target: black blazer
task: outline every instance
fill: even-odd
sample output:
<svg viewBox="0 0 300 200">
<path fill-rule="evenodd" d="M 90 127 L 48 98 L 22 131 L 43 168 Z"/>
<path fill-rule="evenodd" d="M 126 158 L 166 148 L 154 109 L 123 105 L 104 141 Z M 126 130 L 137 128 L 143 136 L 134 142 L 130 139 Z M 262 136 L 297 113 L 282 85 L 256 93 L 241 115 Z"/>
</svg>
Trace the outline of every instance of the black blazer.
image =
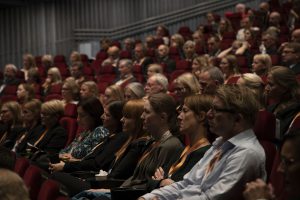
<svg viewBox="0 0 300 200">
<path fill-rule="evenodd" d="M 14 145 L 16 140 L 20 134 L 24 131 L 24 129 L 23 127 L 19 125 L 12 128 L 7 126 L 3 124 L 2 124 L 0 128 L 0 139 L 7 131 L 7 135 L 5 141 L 1 144 L 0 145 L 2 145 L 7 148 L 11 150 L 12 149 Z"/>
<path fill-rule="evenodd" d="M 107 171 L 109 170 L 109 166 L 111 165 L 115 157 L 115 153 L 119 150 L 126 141 L 128 138 L 128 134 L 123 133 L 119 133 L 112 136 L 108 136 L 104 138 L 101 142 L 104 142 L 96 148 L 92 153 L 83 158 L 83 160 L 75 162 L 66 162 L 63 169 L 65 172 L 86 171 L 98 171 L 101 169 Z"/>
<path fill-rule="evenodd" d="M 133 173 L 138 161 L 145 151 L 153 141 L 146 138 L 142 138 L 131 142 L 131 143 L 127 148 L 121 157 L 116 162 L 115 161 L 111 167 L 111 170 L 107 177 L 107 178 L 120 179 L 126 179 L 130 177 Z"/>
<path fill-rule="evenodd" d="M 48 131 L 45 136 L 36 146 L 38 148 L 42 150 L 52 154 L 57 153 L 65 146 L 67 139 L 67 137 L 66 130 L 58 123 L 50 129 Z M 40 134 L 41 134 L 44 132 L 42 131 Z M 38 140 L 39 136 L 37 139 Z"/>
<path fill-rule="evenodd" d="M 26 153 L 26 151 L 27 143 L 34 144 L 35 141 L 37 141 L 40 135 L 44 130 L 44 128 L 41 124 L 37 124 L 36 126 L 30 129 L 24 130 L 23 134 L 18 137 L 19 140 L 27 131 L 27 133 L 24 138 L 18 145 L 16 148 L 16 153 L 21 154 Z"/>
</svg>

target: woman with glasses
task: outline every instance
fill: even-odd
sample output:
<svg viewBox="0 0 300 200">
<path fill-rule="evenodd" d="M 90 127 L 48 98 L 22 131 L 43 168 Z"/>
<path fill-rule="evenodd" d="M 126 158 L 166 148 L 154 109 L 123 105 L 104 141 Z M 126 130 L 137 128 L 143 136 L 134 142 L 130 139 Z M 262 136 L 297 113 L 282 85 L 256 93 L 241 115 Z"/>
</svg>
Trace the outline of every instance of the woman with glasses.
<svg viewBox="0 0 300 200">
<path fill-rule="evenodd" d="M 79 99 L 79 87 L 74 78 L 70 77 L 64 81 L 63 87 L 62 85 L 62 90 L 61 92 L 63 100 L 62 101 L 64 105 L 69 104 L 77 104 Z"/>
</svg>

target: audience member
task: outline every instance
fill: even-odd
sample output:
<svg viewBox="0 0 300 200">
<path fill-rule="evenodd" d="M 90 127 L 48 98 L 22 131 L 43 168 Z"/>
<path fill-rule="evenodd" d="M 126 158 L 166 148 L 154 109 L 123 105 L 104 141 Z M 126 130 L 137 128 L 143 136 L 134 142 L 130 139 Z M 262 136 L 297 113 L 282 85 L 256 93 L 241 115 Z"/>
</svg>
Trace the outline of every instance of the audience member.
<svg viewBox="0 0 300 200">
<path fill-rule="evenodd" d="M 207 52 L 211 59 L 212 58 L 217 57 L 220 53 L 221 52 L 220 47 L 220 41 L 219 37 L 215 36 L 210 36 L 212 37 L 209 37 L 207 42 L 208 52 Z"/>
<path fill-rule="evenodd" d="M 122 88 L 120 86 L 116 85 L 110 85 L 112 86 L 108 86 L 105 90 L 104 95 L 101 96 L 101 102 L 103 106 L 107 105 L 114 101 L 123 101 L 124 99 L 124 92 Z"/>
<path fill-rule="evenodd" d="M 0 127 L 0 145 L 1 145 L 11 150 L 17 138 L 23 130 L 22 123 L 21 111 L 21 107 L 18 103 L 14 101 L 10 101 L 3 104 L 1 108 L 1 112 L 0 119 L 1 122 Z"/>
<path fill-rule="evenodd" d="M 18 136 L 12 150 L 18 154 L 23 156 L 27 156 L 26 153 L 27 143 L 34 144 L 35 141 L 37 141 L 44 129 L 43 125 L 41 123 L 41 107 L 42 103 L 38 100 L 34 99 L 25 103 L 23 106 L 22 113 L 23 125 L 24 129 Z"/>
<path fill-rule="evenodd" d="M 24 80 L 26 81 L 28 78 L 28 70 L 30 70 L 32 68 L 37 68 L 35 61 L 35 59 L 33 55 L 29 54 L 24 54 L 23 57 L 23 66 L 21 70 L 22 71 L 24 72 Z"/>
<path fill-rule="evenodd" d="M 271 68 L 272 66 L 272 62 L 271 57 L 267 54 L 255 54 L 253 58 L 252 68 L 252 72 L 256 74 L 261 77 L 264 81 L 265 82 L 268 72 Z"/>
<path fill-rule="evenodd" d="M 220 66 L 219 66 L 223 74 L 224 78 L 224 83 L 227 84 L 227 83 L 231 78 L 240 76 L 239 69 L 238 70 L 237 60 L 235 56 L 233 55 L 227 55 L 221 59 Z"/>
<path fill-rule="evenodd" d="M 99 98 L 99 91 L 97 85 L 94 81 L 87 81 L 83 83 L 80 88 L 80 98 L 81 100 L 86 98 L 93 97 L 91 96 L 98 98 Z"/>
<path fill-rule="evenodd" d="M 4 169 L 0 168 L 0 187 L 1 199 L 4 200 L 15 200 L 19 199 L 26 200 L 30 200 L 29 195 L 27 188 L 24 183 L 21 177 L 20 177 L 14 172 L 7 169 Z"/>
<path fill-rule="evenodd" d="M 79 99 L 80 89 L 76 81 L 73 77 L 66 78 L 62 86 L 62 92 L 61 90 L 62 98 L 63 98 L 62 101 L 64 105 L 69 104 L 77 104 Z"/>
<path fill-rule="evenodd" d="M 79 52 L 77 51 L 73 51 L 70 55 L 69 59 L 70 63 L 70 66 L 74 65 L 72 64 L 76 62 L 81 62 L 81 56 Z"/>
<path fill-rule="evenodd" d="M 162 74 L 158 74 L 158 73 L 153 75 L 149 78 L 148 79 L 144 89 L 147 97 L 148 96 L 153 94 L 162 93 L 166 93 L 168 89 L 168 79 Z"/>
<path fill-rule="evenodd" d="M 287 193 L 287 199 L 295 199 L 295 200 L 300 198 L 300 191 L 299 193 L 300 183 L 299 179 L 300 175 L 299 173 L 300 171 L 299 164 L 298 162 L 300 153 L 298 148 L 300 144 L 300 134 L 299 129 L 298 131 L 292 132 L 286 135 L 283 140 L 283 144 L 281 148 L 281 162 L 277 170 L 284 175 L 285 181 L 284 188 Z M 250 182 L 246 184 L 246 188 L 244 191 L 244 196 L 245 200 L 255 200 L 260 199 L 271 200 L 276 199 L 271 183 L 267 185 L 262 179 L 257 179 L 256 181 Z"/>
<path fill-rule="evenodd" d="M 163 44 L 161 46 L 160 44 L 157 50 L 157 55 L 156 59 L 158 64 L 164 65 L 164 71 L 168 73 L 170 73 L 174 71 L 176 67 L 176 62 L 172 59 L 169 56 L 169 47 L 167 45 Z M 149 69 L 152 64 L 151 63 L 148 67 L 148 71 Z"/>
<path fill-rule="evenodd" d="M 24 83 L 20 83 L 22 84 L 18 85 L 17 93 L 15 94 L 17 94 L 17 98 L 20 105 L 22 106 L 26 103 L 30 101 L 35 98 L 35 92 L 33 86 L 29 84 Z"/>
<path fill-rule="evenodd" d="M 115 83 L 117 85 L 121 87 L 121 88 L 125 88 L 127 84 L 131 83 L 136 81 L 135 77 L 133 75 L 133 64 L 132 60 L 128 59 L 123 59 L 119 61 L 119 64 L 118 69 L 120 73 L 120 77 L 119 78 Z"/>
<path fill-rule="evenodd" d="M 18 70 L 16 66 L 12 64 L 9 64 L 5 65 L 4 71 L 3 75 L 4 74 L 3 80 L 0 81 L 0 96 L 6 86 L 13 85 L 19 85 L 20 81 L 17 77 L 17 72 Z"/>
<path fill-rule="evenodd" d="M 108 57 L 109 58 L 107 58 L 103 61 L 102 66 L 109 65 L 111 65 L 116 68 L 118 65 L 120 57 L 119 59 L 119 57 L 120 49 L 116 46 L 112 46 L 110 47 L 109 47 L 107 51 Z"/>
<path fill-rule="evenodd" d="M 153 75 L 159 73 L 159 74 L 163 74 L 163 69 L 161 65 L 156 63 L 152 63 L 154 64 L 150 64 L 148 67 L 147 72 L 147 79 L 148 79 Z"/>
<path fill-rule="evenodd" d="M 146 50 L 145 46 L 141 43 L 137 43 L 134 50 L 134 55 L 133 64 L 139 66 L 145 78 L 147 73 L 147 69 L 149 65 L 149 64 L 153 63 L 153 59 L 147 56 L 146 55 Z"/>
<path fill-rule="evenodd" d="M 153 191 L 138 199 L 180 199 L 242 199 L 242 192 L 246 183 L 257 178 L 266 178 L 265 165 L 265 155 L 264 151 L 256 137 L 252 129 L 254 125 L 256 113 L 258 112 L 258 105 L 256 100 L 252 94 L 247 88 L 235 86 L 229 86 L 225 85 L 218 89 L 211 108 L 207 114 L 210 131 L 220 136 L 213 144 L 213 146 L 209 149 L 201 160 L 184 176 L 183 180 Z"/>
<path fill-rule="evenodd" d="M 286 67 L 290 68 L 293 71 L 297 74 L 300 74 L 300 43 L 292 42 L 293 43 L 289 43 L 284 46 L 281 57 L 282 61 Z"/>
<path fill-rule="evenodd" d="M 83 73 L 83 63 L 79 61 L 76 61 L 71 64 L 70 72 L 72 77 L 74 78 L 76 82 L 79 86 L 79 87 L 81 86 L 83 82 L 87 81 L 86 78 Z"/>
<path fill-rule="evenodd" d="M 277 133 L 276 138 L 281 139 L 288 129 L 292 120 L 300 110 L 299 95 L 300 94 L 299 83 L 297 82 L 296 75 L 293 71 L 288 68 L 279 66 L 275 66 L 271 68 L 268 74 L 267 80 L 267 84 L 265 88 L 265 92 L 267 99 L 271 99 L 274 103 L 267 108 L 271 112 L 275 115 L 280 124 L 276 132 Z"/>
<path fill-rule="evenodd" d="M 129 84 L 124 88 L 124 100 L 127 101 L 135 99 L 142 99 L 145 95 L 145 93 L 144 88 L 142 84 L 138 82 L 134 82 Z"/>
<path fill-rule="evenodd" d="M 13 171 L 15 167 L 16 158 L 14 154 L 8 149 L 0 145 L 0 169 L 6 169 L 11 170 Z"/>
<path fill-rule="evenodd" d="M 300 43 L 300 28 L 296 29 L 292 32 L 291 38 L 291 42 L 295 42 Z"/>
<path fill-rule="evenodd" d="M 48 54 L 44 55 L 43 55 L 41 59 L 42 65 L 44 69 L 42 70 L 45 70 L 45 74 L 42 75 L 45 75 L 48 70 L 53 67 L 55 67 L 54 65 L 54 61 L 52 55 Z"/>
<path fill-rule="evenodd" d="M 77 109 L 78 116 L 77 119 L 78 124 L 82 129 L 83 131 L 77 135 L 75 139 L 66 147 L 59 152 L 59 156 L 62 160 L 67 161 L 74 161 L 79 160 L 86 156 L 102 139 L 108 135 L 108 130 L 103 127 L 101 117 L 103 114 L 103 108 L 99 100 L 94 97 L 90 97 L 79 102 Z"/>
<path fill-rule="evenodd" d="M 45 81 L 42 86 L 43 88 L 43 94 L 46 95 L 50 92 L 51 88 L 53 85 L 62 84 L 62 79 L 59 69 L 55 67 L 53 67 L 49 69 L 47 73 L 47 77 Z"/>
<path fill-rule="evenodd" d="M 193 59 L 192 66 L 192 72 L 198 79 L 202 69 L 208 67 L 212 66 L 209 60 L 209 57 L 206 55 L 201 55 L 203 56 L 199 56 Z"/>
<path fill-rule="evenodd" d="M 224 84 L 224 79 L 222 71 L 219 68 L 215 67 L 209 67 L 201 70 L 201 72 L 199 76 L 199 81 L 202 95 L 203 94 L 207 94 L 214 95 L 215 93 L 215 92 L 220 85 Z"/>
</svg>

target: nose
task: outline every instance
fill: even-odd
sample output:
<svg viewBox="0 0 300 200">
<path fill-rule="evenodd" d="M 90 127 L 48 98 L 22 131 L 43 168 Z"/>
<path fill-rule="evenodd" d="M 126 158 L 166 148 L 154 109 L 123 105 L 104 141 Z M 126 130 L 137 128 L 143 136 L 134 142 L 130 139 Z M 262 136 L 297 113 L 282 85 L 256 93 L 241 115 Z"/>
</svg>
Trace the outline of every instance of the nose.
<svg viewBox="0 0 300 200">
<path fill-rule="evenodd" d="M 212 109 L 209 109 L 206 114 L 206 115 L 208 119 L 212 119 L 214 115 L 213 114 Z"/>
<path fill-rule="evenodd" d="M 277 168 L 277 172 L 281 173 L 285 173 L 285 168 L 282 162 L 281 161 Z"/>
</svg>

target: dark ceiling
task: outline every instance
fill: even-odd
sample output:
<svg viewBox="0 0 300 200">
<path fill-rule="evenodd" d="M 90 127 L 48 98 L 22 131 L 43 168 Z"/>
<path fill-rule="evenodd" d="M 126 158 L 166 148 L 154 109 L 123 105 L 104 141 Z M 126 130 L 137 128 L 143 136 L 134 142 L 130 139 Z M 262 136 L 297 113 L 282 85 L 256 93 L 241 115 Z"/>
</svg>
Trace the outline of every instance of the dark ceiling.
<svg viewBox="0 0 300 200">
<path fill-rule="evenodd" d="M 0 6 L 1 8 L 10 7 L 23 6 L 39 2 L 44 1 L 50 1 L 48 0 L 0 0 Z"/>
</svg>

